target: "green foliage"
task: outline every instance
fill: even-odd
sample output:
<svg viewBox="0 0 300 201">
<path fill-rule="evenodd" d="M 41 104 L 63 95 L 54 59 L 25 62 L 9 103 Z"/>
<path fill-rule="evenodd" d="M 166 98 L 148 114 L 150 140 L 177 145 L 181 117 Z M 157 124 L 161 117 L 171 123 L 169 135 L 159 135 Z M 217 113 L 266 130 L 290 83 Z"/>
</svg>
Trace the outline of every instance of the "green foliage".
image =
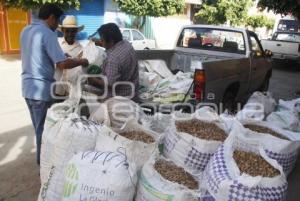
<svg viewBox="0 0 300 201">
<path fill-rule="evenodd" d="M 184 0 L 132 0 L 114 0 L 118 5 L 121 10 L 122 11 L 128 14 L 138 16 L 149 16 L 156 17 L 173 15 L 177 13 L 178 14 L 182 12 L 184 8 Z"/>
<path fill-rule="evenodd" d="M 287 15 L 287 14 L 291 14 L 300 19 L 300 1 L 294 0 L 259 0 L 258 6 L 262 9 L 264 9 L 273 10 L 275 13 Z"/>
<path fill-rule="evenodd" d="M 203 2 L 202 7 L 199 12 L 195 15 L 196 20 L 202 21 L 208 24 L 217 24 L 215 25 L 223 24 L 229 21 L 231 25 L 240 25 L 244 23 L 247 17 L 247 13 L 249 8 L 251 7 L 253 3 L 252 0 L 209 0 Z"/>
<path fill-rule="evenodd" d="M 4 5 L 6 7 L 15 7 L 25 9 L 25 10 L 30 9 L 34 9 L 38 8 L 42 5 L 46 3 L 54 3 L 60 6 L 61 8 L 66 9 L 74 8 L 79 9 L 80 7 L 80 1 L 78 0 L 0 0 L 3 6 Z"/>
<path fill-rule="evenodd" d="M 246 19 L 246 23 L 244 23 L 248 26 L 250 26 L 255 29 L 261 27 L 266 27 L 268 30 L 273 29 L 275 22 L 275 20 L 273 19 L 271 19 L 263 15 L 257 15 L 255 16 L 250 16 Z"/>
</svg>

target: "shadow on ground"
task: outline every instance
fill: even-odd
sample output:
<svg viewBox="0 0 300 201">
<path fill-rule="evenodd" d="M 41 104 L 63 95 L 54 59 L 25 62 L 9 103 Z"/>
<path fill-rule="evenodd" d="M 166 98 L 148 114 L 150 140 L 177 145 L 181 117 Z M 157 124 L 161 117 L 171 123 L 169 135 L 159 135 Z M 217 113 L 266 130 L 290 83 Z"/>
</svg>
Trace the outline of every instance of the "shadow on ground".
<svg viewBox="0 0 300 201">
<path fill-rule="evenodd" d="M 32 126 L 26 126 L 26 127 L 0 134 L 0 144 L 2 144 L 0 155 L 0 201 L 33 201 L 37 200 L 38 193 L 40 188 L 39 169 L 36 163 L 36 155 L 34 149 L 34 132 Z"/>
<path fill-rule="evenodd" d="M 293 62 L 283 61 L 276 61 L 272 62 L 273 69 L 274 68 L 278 70 L 289 72 L 300 72 L 300 63 Z"/>
</svg>

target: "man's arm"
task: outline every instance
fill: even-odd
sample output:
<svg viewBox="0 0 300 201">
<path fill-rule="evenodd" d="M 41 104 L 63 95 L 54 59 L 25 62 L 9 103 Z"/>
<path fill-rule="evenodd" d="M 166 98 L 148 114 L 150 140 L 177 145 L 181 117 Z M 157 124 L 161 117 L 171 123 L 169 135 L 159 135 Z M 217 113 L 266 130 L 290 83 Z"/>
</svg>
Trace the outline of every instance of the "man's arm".
<svg viewBox="0 0 300 201">
<path fill-rule="evenodd" d="M 90 64 L 89 63 L 87 59 L 78 59 L 74 58 L 76 59 L 67 58 L 66 60 L 61 61 L 56 64 L 56 67 L 62 70 L 65 69 L 71 69 L 75 67 L 80 66 L 86 67 Z"/>
<path fill-rule="evenodd" d="M 104 88 L 105 83 L 103 79 L 98 78 L 94 77 L 90 77 L 89 76 L 88 81 L 89 84 L 99 88 Z"/>
<path fill-rule="evenodd" d="M 85 67 L 89 65 L 89 63 L 87 59 L 77 59 L 67 58 L 63 52 L 58 42 L 57 37 L 54 33 L 46 36 L 49 36 L 43 40 L 45 40 L 44 43 L 46 51 L 48 55 L 55 64 L 56 64 L 57 68 L 62 69 L 60 70 L 67 69 L 71 69 L 78 66 L 83 66 Z"/>
</svg>

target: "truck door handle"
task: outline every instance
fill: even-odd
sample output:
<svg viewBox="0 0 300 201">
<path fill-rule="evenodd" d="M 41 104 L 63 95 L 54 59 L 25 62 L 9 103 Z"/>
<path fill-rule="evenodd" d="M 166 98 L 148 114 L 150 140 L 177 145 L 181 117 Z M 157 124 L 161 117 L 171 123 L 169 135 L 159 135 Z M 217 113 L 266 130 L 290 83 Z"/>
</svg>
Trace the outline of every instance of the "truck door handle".
<svg viewBox="0 0 300 201">
<path fill-rule="evenodd" d="M 281 45 L 281 44 L 277 44 L 278 47 L 283 45 Z"/>
</svg>

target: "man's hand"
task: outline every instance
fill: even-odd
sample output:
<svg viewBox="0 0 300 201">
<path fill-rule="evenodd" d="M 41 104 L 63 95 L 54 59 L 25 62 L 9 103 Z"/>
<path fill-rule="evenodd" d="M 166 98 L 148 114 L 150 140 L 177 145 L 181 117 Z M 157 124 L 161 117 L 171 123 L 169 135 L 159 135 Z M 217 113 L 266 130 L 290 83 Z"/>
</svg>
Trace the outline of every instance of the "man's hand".
<svg viewBox="0 0 300 201">
<path fill-rule="evenodd" d="M 57 68 L 62 69 L 60 70 L 66 69 L 70 69 L 74 68 L 78 66 L 88 67 L 89 65 L 89 63 L 87 59 L 78 59 L 76 58 L 74 59 L 69 58 L 65 60 L 56 64 Z"/>
<path fill-rule="evenodd" d="M 91 41 L 93 41 L 97 47 L 98 46 L 103 47 L 103 41 L 100 39 L 92 38 Z"/>
<path fill-rule="evenodd" d="M 84 67 L 88 67 L 89 65 L 89 61 L 86 59 L 80 59 L 82 63 L 81 65 Z"/>
</svg>

